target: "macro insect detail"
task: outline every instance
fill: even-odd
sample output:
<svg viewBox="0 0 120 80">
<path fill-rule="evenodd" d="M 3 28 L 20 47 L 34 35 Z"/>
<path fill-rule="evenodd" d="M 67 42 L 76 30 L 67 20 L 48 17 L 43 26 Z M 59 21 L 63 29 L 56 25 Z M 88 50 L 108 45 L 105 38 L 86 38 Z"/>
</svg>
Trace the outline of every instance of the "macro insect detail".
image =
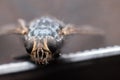
<svg viewBox="0 0 120 80">
<path fill-rule="evenodd" d="M 71 24 L 66 24 L 63 22 L 53 17 L 45 16 L 32 20 L 30 23 L 26 23 L 23 19 L 20 19 L 18 20 L 19 24 L 8 25 L 1 28 L 0 34 L 12 33 L 16 33 L 20 34 L 24 36 L 24 42 L 26 50 L 30 55 L 33 61 L 40 64 L 46 64 L 50 61 L 54 59 L 55 55 L 58 55 L 60 52 L 60 48 L 61 48 L 65 37 L 72 34 L 103 34 L 103 32 L 101 30 L 93 28 L 94 27 L 87 26 L 79 27 L 75 27 L 75 25 Z"/>
<path fill-rule="evenodd" d="M 61 46 L 63 39 L 64 35 L 61 34 L 63 34 L 62 31 L 63 26 L 64 28 L 64 23 L 57 20 L 58 19 L 52 18 L 52 19 L 48 17 L 41 17 L 40 19 L 36 19 L 29 23 L 31 24 L 27 25 L 29 26 L 27 34 L 25 34 L 25 41 L 28 41 L 25 44 L 26 50 L 30 53 L 32 60 L 34 60 L 36 62 L 44 64 L 48 63 L 48 61 L 52 60 L 55 55 L 55 53 L 56 55 L 58 51 Z"/>
</svg>

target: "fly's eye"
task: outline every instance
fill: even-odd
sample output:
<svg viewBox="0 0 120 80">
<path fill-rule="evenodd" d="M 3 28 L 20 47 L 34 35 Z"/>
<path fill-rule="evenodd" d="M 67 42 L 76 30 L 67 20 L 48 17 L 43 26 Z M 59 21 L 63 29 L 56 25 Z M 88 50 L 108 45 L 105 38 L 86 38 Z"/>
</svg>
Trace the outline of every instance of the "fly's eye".
<svg viewBox="0 0 120 80">
<path fill-rule="evenodd" d="M 58 44 L 55 39 L 48 39 L 47 45 L 49 49 L 52 53 L 56 52 L 57 48 L 58 50 L 58 45 L 56 44 Z"/>
<path fill-rule="evenodd" d="M 33 42 L 31 41 L 25 41 L 25 47 L 28 53 L 32 53 L 31 52 L 33 48 Z"/>
<path fill-rule="evenodd" d="M 49 47 L 50 51 L 54 53 L 56 51 L 57 47 L 52 45 L 49 45 Z"/>
</svg>

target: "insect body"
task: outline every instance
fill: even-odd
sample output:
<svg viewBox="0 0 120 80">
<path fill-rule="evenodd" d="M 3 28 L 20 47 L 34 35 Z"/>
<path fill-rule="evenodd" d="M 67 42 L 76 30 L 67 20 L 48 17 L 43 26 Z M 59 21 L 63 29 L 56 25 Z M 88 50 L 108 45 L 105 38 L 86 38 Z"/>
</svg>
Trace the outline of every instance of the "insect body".
<svg viewBox="0 0 120 80">
<path fill-rule="evenodd" d="M 34 61 L 40 64 L 46 64 L 50 61 L 53 60 L 55 55 L 60 53 L 59 52 L 59 51 L 63 43 L 65 37 L 68 35 L 79 33 L 80 34 L 102 34 L 104 33 L 100 30 L 95 29 L 89 26 L 79 27 L 75 27 L 75 25 L 70 24 L 66 24 L 59 20 L 55 18 L 46 16 L 43 16 L 43 17 L 32 20 L 31 22 L 27 24 L 24 20 L 20 19 L 18 20 L 19 22 L 19 24 L 15 25 L 11 25 L 5 26 L 0 29 L 0 34 L 11 33 L 11 32 L 14 33 L 18 33 L 24 36 L 24 41 L 25 47 L 27 51 L 30 55 L 33 61 Z"/>
<path fill-rule="evenodd" d="M 64 28 L 64 23 L 59 21 L 54 18 L 51 19 L 50 17 L 42 17 L 39 19 L 33 20 L 29 25 L 28 31 L 26 35 L 25 33 L 25 42 L 26 40 L 28 44 L 25 45 L 27 50 L 30 54 L 32 58 L 32 60 L 34 60 L 36 62 L 44 64 L 44 63 L 48 63 L 48 61 L 53 59 L 53 57 L 58 51 L 61 46 L 60 46 L 62 43 L 64 35 L 62 35 L 62 31 L 61 33 L 63 26 Z M 33 45 L 29 46 L 31 42 L 31 44 Z"/>
</svg>

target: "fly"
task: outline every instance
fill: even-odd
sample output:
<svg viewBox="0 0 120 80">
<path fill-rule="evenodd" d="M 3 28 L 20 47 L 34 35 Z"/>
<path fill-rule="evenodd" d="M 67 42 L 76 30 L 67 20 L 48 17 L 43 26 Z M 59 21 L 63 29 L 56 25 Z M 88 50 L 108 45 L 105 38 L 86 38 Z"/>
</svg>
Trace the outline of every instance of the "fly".
<svg viewBox="0 0 120 80">
<path fill-rule="evenodd" d="M 55 56 L 59 54 L 60 54 L 60 50 L 63 44 L 64 39 L 69 35 L 76 34 L 101 34 L 99 35 L 103 34 L 103 31 L 94 28 L 89 26 L 76 27 L 76 25 L 70 24 L 66 24 L 63 22 L 53 17 L 46 16 L 42 16 L 44 17 L 37 18 L 28 23 L 25 22 L 25 20 L 21 19 L 18 20 L 18 24 L 9 25 L 2 27 L 1 26 L 0 34 L 2 35 L 8 33 L 15 33 L 20 34 L 24 36 L 24 42 L 26 50 L 30 55 L 32 60 L 36 62 L 36 63 L 43 64 L 47 64 L 49 61 L 54 60 Z"/>
</svg>

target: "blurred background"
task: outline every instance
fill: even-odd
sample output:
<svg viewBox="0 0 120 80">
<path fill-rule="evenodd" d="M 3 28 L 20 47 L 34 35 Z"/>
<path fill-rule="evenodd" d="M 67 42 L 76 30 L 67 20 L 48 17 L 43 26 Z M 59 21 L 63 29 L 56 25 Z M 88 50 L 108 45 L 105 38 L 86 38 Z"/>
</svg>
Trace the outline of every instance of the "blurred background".
<svg viewBox="0 0 120 80">
<path fill-rule="evenodd" d="M 120 44 L 120 0 L 0 0 L 0 25 L 3 25 L 11 23 L 17 23 L 17 21 L 19 18 L 23 18 L 24 19 L 28 22 L 37 17 L 43 16 L 46 15 L 54 16 L 59 19 L 65 22 L 66 23 L 70 23 L 78 25 L 89 25 L 95 27 L 97 27 L 105 31 L 105 35 L 104 36 L 96 35 L 81 35 L 69 36 L 66 40 L 64 45 L 62 48 L 62 53 L 67 53 L 79 51 L 81 50 L 82 51 L 88 49 L 103 47 L 107 46 L 118 45 Z M 12 34 L 13 35 L 9 35 L 1 36 L 0 39 L 0 64 L 11 62 L 15 62 L 18 61 L 14 59 L 15 57 L 25 55 L 23 54 L 27 54 L 24 47 L 20 36 Z M 87 72 L 90 73 L 90 71 Z"/>
</svg>

